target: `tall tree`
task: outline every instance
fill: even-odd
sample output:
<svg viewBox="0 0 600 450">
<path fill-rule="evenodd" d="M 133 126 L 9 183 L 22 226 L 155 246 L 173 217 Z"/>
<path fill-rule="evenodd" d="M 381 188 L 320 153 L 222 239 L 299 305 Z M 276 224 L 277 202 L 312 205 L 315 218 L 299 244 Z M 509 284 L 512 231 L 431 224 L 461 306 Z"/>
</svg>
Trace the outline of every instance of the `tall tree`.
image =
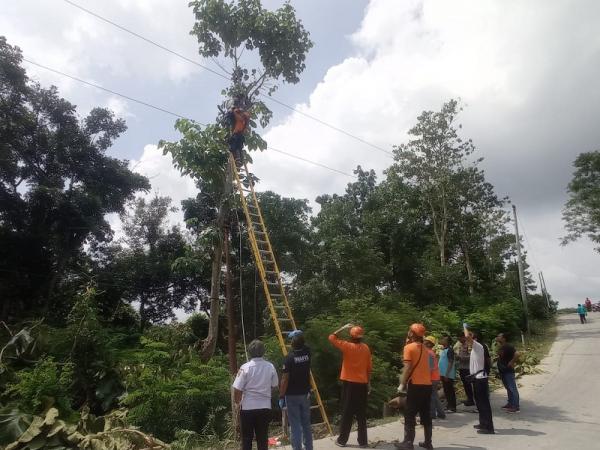
<svg viewBox="0 0 600 450">
<path fill-rule="evenodd" d="M 168 213 L 172 211 L 170 198 L 156 196 L 148 202 L 142 198 L 136 199 L 129 210 L 122 215 L 125 247 L 119 256 L 124 271 L 116 281 L 127 286 L 123 294 L 125 301 L 139 303 L 140 327 L 142 331 L 150 323 L 159 323 L 166 319 L 174 317 L 174 308 L 184 308 L 190 311 L 195 307 L 195 297 L 188 295 L 187 285 L 177 272 L 173 272 L 173 265 L 176 260 L 184 255 L 186 245 L 178 227 L 167 228 Z"/>
<path fill-rule="evenodd" d="M 568 186 L 569 198 L 563 211 L 563 219 L 567 234 L 562 240 L 562 244 L 565 245 L 578 239 L 583 236 L 587 236 L 591 240 L 599 245 L 595 250 L 600 251 L 600 151 L 579 154 L 574 163 L 575 171 L 572 179 Z"/>
<path fill-rule="evenodd" d="M 4 37 L 0 37 L 0 296 L 3 300 L 0 315 L 4 317 L 31 309 L 56 310 L 58 299 L 64 290 L 58 288 L 63 282 L 71 280 L 77 273 L 84 243 L 90 238 L 105 240 L 111 238 L 111 229 L 105 217 L 108 213 L 122 212 L 124 203 L 138 191 L 149 189 L 148 179 L 127 169 L 127 162 L 106 156 L 105 152 L 126 128 L 125 123 L 108 110 L 95 108 L 81 121 L 77 115 L 75 106 L 60 97 L 55 86 L 47 89 L 29 80 L 22 66 L 21 50 L 8 44 Z M 69 272 L 74 274 L 69 277 L 64 276 Z"/>
<path fill-rule="evenodd" d="M 257 120 L 263 128 L 269 123 L 272 113 L 259 96 L 264 92 L 270 95 L 276 88 L 278 82 L 295 83 L 299 82 L 299 74 L 304 70 L 306 53 L 312 46 L 308 33 L 296 16 L 294 8 L 288 3 L 273 11 L 264 9 L 259 0 L 242 0 L 229 2 L 222 0 L 198 0 L 190 3 L 196 18 L 196 22 L 191 32 L 198 39 L 200 56 L 214 59 L 229 77 L 230 85 L 223 90 L 224 100 L 218 107 L 220 114 L 216 122 L 205 127 L 187 120 L 178 120 L 175 127 L 184 135 L 179 142 L 160 142 L 165 153 L 171 153 L 175 166 L 198 181 L 198 185 L 211 199 L 216 213 L 210 234 L 213 240 L 210 298 L 211 297 L 209 333 L 203 344 L 202 357 L 208 360 L 214 353 L 218 335 L 223 242 L 223 232 L 231 209 L 232 193 L 232 182 L 228 162 L 227 140 L 229 131 L 223 116 L 234 101 L 245 109 L 251 116 L 250 126 L 245 138 L 248 150 L 266 149 L 266 144 L 256 132 Z M 225 67 L 215 59 L 226 59 Z"/>
<path fill-rule="evenodd" d="M 390 170 L 394 171 L 411 185 L 418 189 L 433 230 L 438 249 L 440 266 L 445 266 L 447 262 L 448 235 L 452 216 L 452 202 L 456 197 L 455 174 L 462 169 L 466 158 L 475 150 L 471 139 L 463 140 L 458 134 L 456 119 L 460 109 L 457 100 L 451 100 L 443 105 L 439 112 L 425 111 L 417 118 L 417 125 L 409 131 L 410 140 L 394 149 L 395 164 Z"/>
</svg>

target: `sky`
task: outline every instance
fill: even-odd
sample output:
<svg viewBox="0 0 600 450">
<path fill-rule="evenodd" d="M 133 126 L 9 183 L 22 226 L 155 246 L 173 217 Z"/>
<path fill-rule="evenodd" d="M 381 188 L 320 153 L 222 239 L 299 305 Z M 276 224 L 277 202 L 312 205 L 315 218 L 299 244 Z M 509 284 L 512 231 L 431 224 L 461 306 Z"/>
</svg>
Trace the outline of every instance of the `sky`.
<svg viewBox="0 0 600 450">
<path fill-rule="evenodd" d="M 564 233 L 561 215 L 574 158 L 582 152 L 600 149 L 600 32 L 600 2 L 593 0 L 466 1 L 428 0 L 296 0 L 292 2 L 315 44 L 307 57 L 306 68 L 298 85 L 283 85 L 274 96 L 299 112 L 269 102 L 275 116 L 263 136 L 272 147 L 350 174 L 358 165 L 381 173 L 391 162 L 390 155 L 373 146 L 388 149 L 407 140 L 407 133 L 422 110 L 436 110 L 450 98 L 460 98 L 465 109 L 459 117 L 464 137 L 472 137 L 487 177 L 500 196 L 508 196 L 516 206 L 532 272 L 543 271 L 548 289 L 561 306 L 573 306 L 588 297 L 600 301 L 600 255 L 586 239 L 562 248 L 558 240 Z M 95 18 L 63 0 L 22 0 L 0 3 L 0 34 L 22 49 L 25 58 L 202 122 L 213 121 L 225 80 Z M 110 155 L 129 160 L 134 170 L 150 177 L 154 192 L 171 197 L 175 203 L 196 194 L 193 182 L 182 177 L 156 147 L 159 139 L 176 140 L 173 117 L 25 63 L 30 76 L 44 85 L 55 84 L 65 98 L 76 104 L 82 117 L 94 106 L 107 106 L 127 121 L 129 129 L 110 150 Z M 196 39 L 188 34 L 195 20 L 186 0 L 71 0 L 77 4 L 217 71 L 219 66 L 198 56 Z M 272 189 L 283 195 L 309 199 L 313 206 L 316 195 L 342 192 L 353 178 L 271 151 L 254 155 L 254 172 L 260 179 L 260 190 Z M 373 145 L 367 144 L 301 115 L 312 115 Z M 283 3 L 278 0 L 263 0 L 264 7 L 275 8 Z"/>
</svg>

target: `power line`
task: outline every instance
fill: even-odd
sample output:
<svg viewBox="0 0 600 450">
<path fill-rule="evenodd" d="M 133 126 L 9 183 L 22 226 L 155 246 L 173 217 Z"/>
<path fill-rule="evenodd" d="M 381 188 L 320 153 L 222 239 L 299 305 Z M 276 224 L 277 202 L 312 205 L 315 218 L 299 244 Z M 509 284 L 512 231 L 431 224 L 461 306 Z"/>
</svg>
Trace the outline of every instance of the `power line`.
<svg viewBox="0 0 600 450">
<path fill-rule="evenodd" d="M 98 19 L 115 27 L 156 47 L 184 60 L 189 63 L 202 68 L 222 78 L 229 80 L 227 76 L 214 70 L 209 67 L 187 57 L 153 40 L 141 35 L 98 14 L 85 8 L 70 0 L 63 0 L 64 2 Z M 371 147 L 390 156 L 394 156 L 392 152 L 378 145 L 372 143 L 364 139 L 327 122 L 315 116 L 299 110 L 271 96 L 260 92 L 261 97 L 278 104 L 284 107 L 331 129 L 341 133 L 355 140 Z"/>
<path fill-rule="evenodd" d="M 207 126 L 203 123 L 166 109 L 115 91 L 66 73 L 38 63 L 23 57 L 23 61 L 62 76 L 92 87 L 126 99 L 152 109 L 180 118 L 190 120 L 202 126 Z M 286 152 L 272 147 L 267 148 L 276 152 L 292 158 L 297 159 L 302 161 L 352 178 L 356 178 L 356 176 L 321 163 Z"/>
<path fill-rule="evenodd" d="M 60 71 L 38 63 L 23 57 L 23 61 L 62 76 L 72 79 L 81 83 L 123 98 L 142 105 L 162 112 L 176 117 L 185 119 L 186 117 L 181 115 L 165 109 L 140 100 L 112 90 L 99 85 L 65 73 Z"/>
</svg>

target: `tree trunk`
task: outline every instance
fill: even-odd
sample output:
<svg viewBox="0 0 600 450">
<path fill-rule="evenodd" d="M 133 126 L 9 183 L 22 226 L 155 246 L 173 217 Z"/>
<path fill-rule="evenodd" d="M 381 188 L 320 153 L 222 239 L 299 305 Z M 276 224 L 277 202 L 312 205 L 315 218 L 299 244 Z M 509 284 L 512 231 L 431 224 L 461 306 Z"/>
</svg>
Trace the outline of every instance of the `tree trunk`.
<svg viewBox="0 0 600 450">
<path fill-rule="evenodd" d="M 470 258 L 470 255 L 467 246 L 463 242 L 462 248 L 468 280 L 469 290 L 469 294 L 472 295 L 474 294 L 474 279 L 473 270 Z"/>
<path fill-rule="evenodd" d="M 223 248 L 225 253 L 226 271 L 226 279 L 225 283 L 226 301 L 227 326 L 228 346 L 228 356 L 230 372 L 232 375 L 236 375 L 238 369 L 237 365 L 236 344 L 236 337 L 235 312 L 233 303 L 232 286 L 232 280 L 230 262 L 229 235 L 229 227 L 227 226 L 224 230 L 223 242 L 224 242 Z"/>
<path fill-rule="evenodd" d="M 223 232 L 226 219 L 229 215 L 229 209 L 228 202 L 232 187 L 232 174 L 228 165 L 226 172 L 223 201 L 219 208 L 217 219 L 217 227 L 220 233 L 220 237 L 214 247 L 211 274 L 210 311 L 209 327 L 208 334 L 202 345 L 200 356 L 202 361 L 206 362 L 213 356 L 216 348 L 218 334 L 220 310 L 220 291 L 222 264 L 223 242 Z"/>
<path fill-rule="evenodd" d="M 145 328 L 147 319 L 146 314 L 146 308 L 145 304 L 146 302 L 144 297 L 142 296 L 140 303 L 139 311 L 140 317 L 140 333 L 143 333 Z"/>
</svg>

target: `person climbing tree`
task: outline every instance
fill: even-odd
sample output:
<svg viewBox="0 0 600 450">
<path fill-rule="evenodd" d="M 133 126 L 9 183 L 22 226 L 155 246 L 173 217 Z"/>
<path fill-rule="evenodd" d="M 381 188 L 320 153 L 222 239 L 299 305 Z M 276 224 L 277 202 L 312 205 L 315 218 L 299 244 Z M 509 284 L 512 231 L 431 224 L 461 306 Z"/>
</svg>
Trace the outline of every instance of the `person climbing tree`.
<svg viewBox="0 0 600 450">
<path fill-rule="evenodd" d="M 231 128 L 231 134 L 228 141 L 229 148 L 238 166 L 243 163 L 243 148 L 245 140 L 244 134 L 248 126 L 250 117 L 249 113 L 243 108 L 240 99 L 236 99 L 233 107 L 228 112 L 226 118 Z"/>
</svg>

